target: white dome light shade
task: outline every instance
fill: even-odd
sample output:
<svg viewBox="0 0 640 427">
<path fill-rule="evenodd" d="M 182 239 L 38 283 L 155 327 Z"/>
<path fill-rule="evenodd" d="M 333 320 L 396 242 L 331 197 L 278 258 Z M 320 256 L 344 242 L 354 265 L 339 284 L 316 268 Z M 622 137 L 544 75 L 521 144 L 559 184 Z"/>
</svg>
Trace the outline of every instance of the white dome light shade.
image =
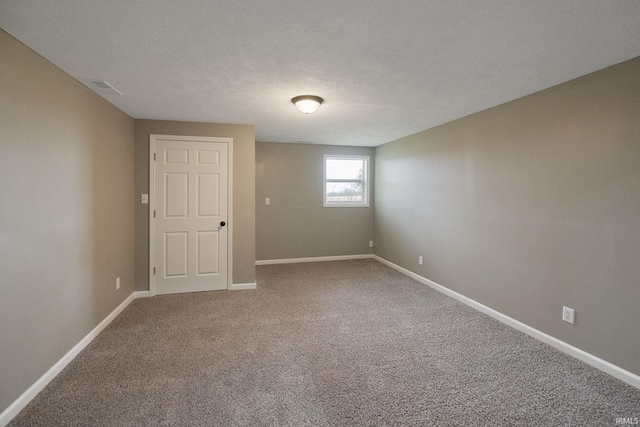
<svg viewBox="0 0 640 427">
<path fill-rule="evenodd" d="M 320 106 L 323 102 L 322 98 L 318 96 L 308 95 L 293 97 L 291 101 L 301 113 L 306 114 L 310 114 L 316 111 Z"/>
</svg>

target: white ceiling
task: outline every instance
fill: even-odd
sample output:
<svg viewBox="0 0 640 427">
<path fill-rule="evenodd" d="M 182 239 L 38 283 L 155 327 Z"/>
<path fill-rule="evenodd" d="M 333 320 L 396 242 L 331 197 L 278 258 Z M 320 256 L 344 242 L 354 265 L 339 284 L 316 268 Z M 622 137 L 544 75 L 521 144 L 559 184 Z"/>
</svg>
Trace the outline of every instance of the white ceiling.
<svg viewBox="0 0 640 427">
<path fill-rule="evenodd" d="M 0 0 L 0 27 L 80 81 L 95 79 L 106 80 L 124 95 L 103 95 L 107 100 L 134 118 L 255 124 L 257 141 L 290 142 L 300 141 L 329 144 L 375 146 L 517 98 L 640 55 L 640 0 L 325 0 L 321 1 L 285 0 Z M 322 96 L 326 102 L 314 115 L 301 115 L 289 101 L 302 93 Z"/>
</svg>

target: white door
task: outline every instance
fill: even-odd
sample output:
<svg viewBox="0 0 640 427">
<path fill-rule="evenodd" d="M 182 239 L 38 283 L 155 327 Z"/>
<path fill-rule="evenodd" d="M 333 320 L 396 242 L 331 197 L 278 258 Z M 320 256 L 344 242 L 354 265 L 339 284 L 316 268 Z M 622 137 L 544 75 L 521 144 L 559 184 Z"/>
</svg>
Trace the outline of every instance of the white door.
<svg viewBox="0 0 640 427">
<path fill-rule="evenodd" d="M 155 149 L 152 164 L 153 192 L 152 207 L 153 213 L 151 258 L 153 278 L 152 294 L 164 294 L 227 289 L 228 259 L 228 206 L 229 140 L 220 138 L 196 138 L 152 135 L 150 146 Z"/>
</svg>

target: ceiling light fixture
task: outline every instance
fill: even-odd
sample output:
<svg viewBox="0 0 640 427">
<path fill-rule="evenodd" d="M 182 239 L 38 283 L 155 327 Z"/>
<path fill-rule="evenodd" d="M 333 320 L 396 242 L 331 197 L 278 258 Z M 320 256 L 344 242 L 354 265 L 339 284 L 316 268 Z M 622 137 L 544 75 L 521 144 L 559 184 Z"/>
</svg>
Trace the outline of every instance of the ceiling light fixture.
<svg viewBox="0 0 640 427">
<path fill-rule="evenodd" d="M 321 97 L 312 95 L 300 95 L 302 96 L 297 96 L 291 99 L 291 101 L 301 113 L 306 114 L 310 114 L 316 111 L 324 101 Z"/>
</svg>

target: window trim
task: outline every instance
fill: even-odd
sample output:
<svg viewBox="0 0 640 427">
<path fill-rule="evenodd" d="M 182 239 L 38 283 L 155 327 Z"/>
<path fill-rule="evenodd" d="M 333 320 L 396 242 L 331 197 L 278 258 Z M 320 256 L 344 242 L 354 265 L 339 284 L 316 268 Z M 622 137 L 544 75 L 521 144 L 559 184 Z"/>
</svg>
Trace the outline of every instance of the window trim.
<svg viewBox="0 0 640 427">
<path fill-rule="evenodd" d="M 325 154 L 323 160 L 323 191 L 322 195 L 323 203 L 323 207 L 330 207 L 328 208 L 337 207 L 370 207 L 369 199 L 370 200 L 369 194 L 370 190 L 370 169 L 369 165 L 370 161 L 370 156 L 360 155 L 341 155 Z M 364 189 L 363 191 L 364 201 L 356 203 L 333 203 L 327 202 L 327 159 L 346 160 L 364 160 L 364 169 L 363 173 Z"/>
</svg>

